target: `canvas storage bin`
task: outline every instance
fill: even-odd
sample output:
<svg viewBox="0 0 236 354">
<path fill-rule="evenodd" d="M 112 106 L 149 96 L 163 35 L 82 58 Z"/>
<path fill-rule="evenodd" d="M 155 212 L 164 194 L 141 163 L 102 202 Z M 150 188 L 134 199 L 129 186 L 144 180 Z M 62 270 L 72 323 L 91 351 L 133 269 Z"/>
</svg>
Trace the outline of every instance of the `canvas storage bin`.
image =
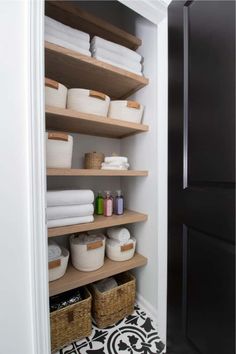
<svg viewBox="0 0 236 354">
<path fill-rule="evenodd" d="M 125 261 L 130 259 L 134 256 L 136 244 L 136 240 L 135 239 L 131 239 L 131 242 L 127 244 L 123 245 L 118 245 L 120 244 L 114 245 L 115 246 L 109 244 L 109 242 L 106 243 L 106 254 L 108 258 L 114 261 Z"/>
<path fill-rule="evenodd" d="M 91 90 L 83 89 L 78 89 L 74 88 L 68 90 L 67 107 L 68 109 L 72 109 L 83 113 L 94 114 L 102 116 L 107 116 L 110 100 L 108 96 L 103 93 Z"/>
<path fill-rule="evenodd" d="M 45 78 L 45 104 L 49 106 L 57 107 L 62 108 L 66 108 L 67 93 L 67 89 L 65 86 L 58 82 L 50 79 L 49 78 Z"/>
<path fill-rule="evenodd" d="M 87 272 L 96 270 L 103 266 L 104 262 L 105 250 L 105 235 L 95 235 L 96 239 L 94 241 L 94 235 L 86 235 L 82 234 L 80 235 L 72 235 L 70 238 L 71 257 L 73 266 L 78 270 Z M 84 235 L 87 240 L 86 241 L 82 240 Z"/>
<path fill-rule="evenodd" d="M 50 314 L 51 343 L 52 352 L 56 352 L 63 347 L 90 335 L 92 330 L 91 305 L 91 295 L 87 288 L 83 288 L 83 300 L 76 303 L 55 311 Z"/>
<path fill-rule="evenodd" d="M 101 292 L 90 284 L 89 289 L 92 295 L 92 316 L 95 320 L 96 324 L 99 328 L 104 328 L 114 324 L 125 317 L 133 313 L 134 309 L 136 289 L 136 281 L 134 276 L 128 272 L 119 274 L 114 277 L 119 286 L 105 292 Z"/>
<path fill-rule="evenodd" d="M 137 102 L 133 101 L 122 100 L 118 100 L 116 101 L 111 101 L 109 106 L 108 117 L 111 118 L 116 119 L 123 120 L 135 123 L 141 123 L 143 115 L 144 107 L 144 106 Z"/>
<path fill-rule="evenodd" d="M 46 134 L 46 164 L 47 168 L 71 168 L 72 160 L 73 142 L 73 138 L 72 136 L 65 133 L 59 132 L 49 132 L 47 133 Z"/>
<path fill-rule="evenodd" d="M 54 260 L 48 263 L 49 273 L 49 280 L 50 282 L 58 279 L 64 276 L 65 273 L 67 268 L 69 256 L 69 251 L 66 249 L 62 247 L 61 248 L 62 250 L 62 254 L 60 258 L 56 260 Z"/>
</svg>

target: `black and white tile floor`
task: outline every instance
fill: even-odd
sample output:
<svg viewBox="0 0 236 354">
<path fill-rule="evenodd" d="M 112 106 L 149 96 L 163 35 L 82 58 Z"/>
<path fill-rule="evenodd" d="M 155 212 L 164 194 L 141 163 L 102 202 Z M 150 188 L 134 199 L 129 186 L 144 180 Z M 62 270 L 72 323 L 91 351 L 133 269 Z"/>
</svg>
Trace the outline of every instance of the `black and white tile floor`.
<svg viewBox="0 0 236 354">
<path fill-rule="evenodd" d="M 145 312 L 136 304 L 134 313 L 120 321 L 116 324 L 105 329 L 98 329 L 94 323 L 91 336 L 84 339 L 78 342 L 75 342 L 56 353 L 57 354 L 138 354 L 136 353 L 145 354 L 162 354 L 164 350 L 164 345 L 161 341 L 160 338 L 151 318 L 147 316 Z"/>
</svg>

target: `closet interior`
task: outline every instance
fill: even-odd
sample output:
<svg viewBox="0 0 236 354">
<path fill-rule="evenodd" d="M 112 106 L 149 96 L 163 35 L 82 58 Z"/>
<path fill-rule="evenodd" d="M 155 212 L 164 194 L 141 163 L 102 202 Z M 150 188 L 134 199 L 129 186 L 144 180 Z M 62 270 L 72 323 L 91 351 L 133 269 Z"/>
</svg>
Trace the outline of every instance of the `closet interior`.
<svg viewBox="0 0 236 354">
<path fill-rule="evenodd" d="M 102 60 L 99 50 L 94 50 L 95 55 L 86 55 L 85 52 L 63 46 L 64 38 L 53 41 L 51 33 L 47 33 L 47 20 L 45 24 L 45 68 L 46 86 L 52 88 L 59 83 L 65 86 L 68 90 L 77 88 L 90 90 L 100 102 L 104 102 L 104 97 L 109 96 L 111 101 L 126 100 L 132 104 L 144 105 L 144 112 L 141 122 L 110 118 L 106 115 L 82 112 L 73 108 L 49 105 L 45 107 L 46 131 L 52 134 L 52 140 L 59 141 L 68 134 L 73 137 L 72 165 L 68 168 L 64 167 L 47 167 L 47 191 L 66 190 L 92 190 L 96 198 L 98 192 L 121 190 L 124 200 L 124 214 L 108 216 L 94 214 L 93 222 L 48 227 L 48 239 L 54 241 L 61 247 L 70 250 L 69 241 L 72 234 L 87 233 L 91 234 L 101 232 L 105 235 L 108 228 L 121 226 L 127 228 L 136 241 L 136 249 L 133 257 L 123 261 L 114 261 L 105 256 L 104 265 L 95 271 L 84 271 L 76 269 L 69 260 L 64 276 L 49 282 L 49 295 L 54 296 L 98 281 L 128 271 L 135 275 L 137 299 L 144 302 L 157 309 L 157 288 L 158 284 L 157 257 L 157 183 L 157 161 L 156 157 L 157 145 L 157 101 L 156 97 L 157 83 L 157 26 L 119 2 L 111 1 L 45 1 L 45 15 L 49 18 L 77 30 L 87 33 L 91 41 L 95 36 L 120 45 L 138 53 L 142 58 L 140 65 L 142 72 L 138 73 L 130 70 L 125 65 L 126 55 L 122 65 L 118 66 Z M 114 169 L 110 168 L 85 168 L 84 163 L 85 153 L 101 153 L 105 156 L 114 156 L 128 157 L 129 168 Z M 49 271 L 57 269 L 59 263 L 53 260 L 49 265 Z M 53 22 L 48 28 L 53 28 Z M 106 95 L 97 97 L 101 93 Z"/>
</svg>

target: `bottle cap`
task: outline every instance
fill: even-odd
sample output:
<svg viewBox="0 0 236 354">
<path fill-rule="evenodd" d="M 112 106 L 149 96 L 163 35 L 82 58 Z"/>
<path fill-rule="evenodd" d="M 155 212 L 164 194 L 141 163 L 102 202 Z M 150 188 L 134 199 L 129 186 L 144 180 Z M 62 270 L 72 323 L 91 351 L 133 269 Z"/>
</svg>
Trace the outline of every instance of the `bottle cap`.
<svg viewBox="0 0 236 354">
<path fill-rule="evenodd" d="M 110 197 L 111 192 L 109 191 L 104 191 L 108 197 L 109 195 Z"/>
<path fill-rule="evenodd" d="M 120 197 L 121 197 L 122 193 L 122 191 L 121 190 L 117 190 L 117 196 Z"/>
</svg>

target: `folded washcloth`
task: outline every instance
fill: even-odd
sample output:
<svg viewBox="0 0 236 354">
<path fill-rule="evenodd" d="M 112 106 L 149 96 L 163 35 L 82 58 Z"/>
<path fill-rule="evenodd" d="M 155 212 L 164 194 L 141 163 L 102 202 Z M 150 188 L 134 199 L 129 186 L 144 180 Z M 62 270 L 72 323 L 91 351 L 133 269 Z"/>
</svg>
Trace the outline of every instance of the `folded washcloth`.
<svg viewBox="0 0 236 354">
<path fill-rule="evenodd" d="M 103 48 L 118 54 L 122 55 L 130 60 L 136 61 L 137 62 L 141 62 L 142 58 L 142 56 L 138 53 L 124 46 L 112 42 L 96 36 L 94 36 L 91 42 L 91 46 L 94 48 Z"/>
<path fill-rule="evenodd" d="M 86 55 L 91 57 L 91 54 L 89 50 L 86 50 L 68 42 L 61 39 L 61 38 L 50 35 L 46 33 L 45 34 L 45 41 L 55 44 L 68 49 L 78 52 L 81 54 Z"/>
<path fill-rule="evenodd" d="M 57 259 L 61 256 L 62 252 L 61 248 L 60 247 L 55 241 L 49 240 L 48 245 L 48 261 L 51 261 Z"/>
<path fill-rule="evenodd" d="M 46 29 L 50 27 L 62 32 L 66 33 L 71 36 L 80 39 L 82 39 L 89 42 L 90 41 L 90 37 L 89 34 L 79 30 L 73 28 L 55 20 L 47 16 L 45 16 L 45 27 Z"/>
<path fill-rule="evenodd" d="M 112 61 L 99 56 L 96 54 L 94 54 L 93 57 L 100 61 L 104 62 L 111 65 L 122 69 L 133 73 L 137 75 L 141 76 L 144 74 L 141 72 L 137 72 L 124 65 L 122 65 Z"/>
<path fill-rule="evenodd" d="M 122 163 L 118 161 L 120 160 L 109 163 L 104 162 L 100 165 L 102 166 L 117 167 L 118 167 L 122 166 L 127 168 L 129 167 L 129 163 Z"/>
<path fill-rule="evenodd" d="M 111 239 L 115 240 L 121 243 L 121 244 L 125 244 L 130 238 L 130 233 L 128 229 L 120 227 L 113 227 L 115 228 L 111 228 L 107 229 L 107 234 L 110 238 Z"/>
<path fill-rule="evenodd" d="M 52 220 L 59 219 L 77 217 L 88 216 L 93 215 L 94 211 L 94 207 L 93 204 L 86 204 L 84 205 L 72 205 L 60 206 L 48 207 L 47 210 L 47 216 L 48 220 Z"/>
<path fill-rule="evenodd" d="M 52 220 L 48 220 L 47 224 L 48 228 L 58 227 L 72 225 L 78 224 L 89 223 L 94 221 L 94 217 L 91 215 L 92 216 L 88 216 L 69 218 L 58 219 Z"/>
<path fill-rule="evenodd" d="M 114 164 L 102 163 L 101 165 L 101 169 L 106 170 L 128 170 L 129 164 Z"/>
<path fill-rule="evenodd" d="M 94 194 L 92 190 L 84 190 L 80 189 L 82 190 L 67 190 L 51 191 L 47 191 L 47 206 L 49 207 L 54 206 L 75 205 L 79 205 L 90 204 L 94 202 Z"/>
<path fill-rule="evenodd" d="M 120 164 L 124 163 L 128 163 L 128 159 L 127 157 L 119 156 L 107 156 L 109 157 L 105 157 L 104 162 L 107 163 L 111 163 L 115 162 L 115 163 L 119 162 Z"/>
<path fill-rule="evenodd" d="M 70 43 L 76 47 L 82 48 L 89 51 L 90 45 L 89 41 L 84 40 L 84 39 L 72 36 L 69 34 L 65 32 L 59 31 L 52 27 L 46 27 L 45 30 L 45 32 L 47 35 L 62 39 L 64 41 Z"/>
<path fill-rule="evenodd" d="M 92 56 L 97 57 L 95 56 L 101 57 L 119 65 L 129 68 L 129 70 L 133 70 L 135 72 L 141 72 L 142 70 L 142 66 L 140 63 L 130 60 L 129 60 L 124 56 L 121 55 L 102 48 L 93 48 L 92 50 L 91 48 Z"/>
</svg>

